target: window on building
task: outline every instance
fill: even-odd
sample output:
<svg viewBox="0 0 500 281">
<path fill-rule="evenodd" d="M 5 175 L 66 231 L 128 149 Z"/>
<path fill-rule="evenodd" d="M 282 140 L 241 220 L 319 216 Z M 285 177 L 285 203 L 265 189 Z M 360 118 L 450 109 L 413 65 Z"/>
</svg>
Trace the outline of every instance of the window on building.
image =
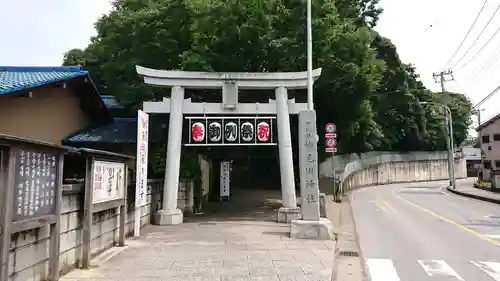
<svg viewBox="0 0 500 281">
<path fill-rule="evenodd" d="M 500 134 L 494 134 L 493 136 L 493 140 L 496 141 L 500 141 Z"/>
<path fill-rule="evenodd" d="M 482 138 L 482 143 L 489 143 L 490 141 L 490 136 L 488 135 L 483 135 Z"/>
<path fill-rule="evenodd" d="M 492 168 L 491 163 L 491 161 L 485 160 L 484 162 L 483 160 L 483 165 L 485 169 L 490 169 Z"/>
</svg>

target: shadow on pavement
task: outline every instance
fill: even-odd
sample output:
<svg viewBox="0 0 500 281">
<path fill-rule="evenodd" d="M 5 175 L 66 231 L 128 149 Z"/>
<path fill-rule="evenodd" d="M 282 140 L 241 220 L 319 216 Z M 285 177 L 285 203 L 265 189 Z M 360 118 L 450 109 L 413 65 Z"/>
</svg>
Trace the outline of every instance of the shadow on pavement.
<svg viewBox="0 0 500 281">
<path fill-rule="evenodd" d="M 185 222 L 216 221 L 256 221 L 275 222 L 277 218 L 277 211 L 281 206 L 281 190 L 263 189 L 236 189 L 235 187 L 229 201 L 217 202 L 209 202 L 205 204 L 204 211 L 203 213 L 185 217 Z"/>
</svg>

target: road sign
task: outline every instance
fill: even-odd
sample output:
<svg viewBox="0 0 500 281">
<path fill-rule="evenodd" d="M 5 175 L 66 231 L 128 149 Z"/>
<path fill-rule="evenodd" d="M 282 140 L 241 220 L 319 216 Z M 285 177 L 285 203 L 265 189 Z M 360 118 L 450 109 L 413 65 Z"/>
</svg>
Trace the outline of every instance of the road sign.
<svg viewBox="0 0 500 281">
<path fill-rule="evenodd" d="M 332 123 L 327 123 L 325 126 L 325 133 L 335 133 L 336 131 L 336 125 Z"/>
<path fill-rule="evenodd" d="M 333 153 L 337 151 L 336 147 L 335 147 L 337 143 L 336 125 L 333 123 L 327 123 L 325 126 L 325 151 Z"/>
<path fill-rule="evenodd" d="M 337 148 L 335 147 L 331 148 L 327 148 L 324 150 L 328 153 L 336 153 L 337 152 Z"/>
<path fill-rule="evenodd" d="M 325 144 L 327 148 L 332 148 L 336 146 L 337 142 L 335 138 L 326 138 Z"/>
</svg>

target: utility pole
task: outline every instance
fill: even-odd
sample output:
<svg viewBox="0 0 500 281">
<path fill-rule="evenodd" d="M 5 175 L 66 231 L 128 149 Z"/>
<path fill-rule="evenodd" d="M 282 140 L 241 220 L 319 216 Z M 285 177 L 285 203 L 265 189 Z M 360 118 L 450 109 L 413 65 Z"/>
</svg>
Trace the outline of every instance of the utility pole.
<svg viewBox="0 0 500 281">
<path fill-rule="evenodd" d="M 449 179 L 449 183 L 455 190 L 454 167 L 454 150 L 453 137 L 451 111 L 449 113 L 450 116 L 448 117 L 447 107 L 443 105 L 443 109 L 445 109 L 445 131 L 447 132 L 448 138 L 446 139 L 448 159 Z M 438 73 L 433 73 L 433 77 L 436 83 L 440 83 L 442 95 L 446 92 L 445 86 L 445 82 L 454 80 L 453 73 L 450 69 L 444 70 Z"/>
<path fill-rule="evenodd" d="M 433 73 L 433 77 L 436 83 L 438 83 L 441 85 L 441 89 L 442 93 L 445 93 L 445 82 L 451 81 L 454 80 L 453 73 L 451 70 L 447 70 L 437 73 Z M 450 77 L 452 78 L 447 78 Z"/>
<path fill-rule="evenodd" d="M 482 139 L 481 130 L 479 130 L 478 133 L 477 142 L 479 143 L 479 147 L 481 152 L 480 168 L 478 169 L 477 170 L 478 174 L 478 178 L 482 179 L 479 174 L 479 170 L 482 170 L 483 168 L 483 156 L 482 143 Z M 471 114 L 476 115 L 478 124 L 478 128 L 481 124 L 481 111 L 482 111 L 486 110 L 482 108 L 478 108 L 473 110 L 472 110 Z"/>
<path fill-rule="evenodd" d="M 478 108 L 471 111 L 473 112 L 470 112 L 474 115 L 476 115 L 478 124 L 479 127 L 481 124 L 481 111 L 483 111 L 486 109 L 482 109 Z"/>
</svg>

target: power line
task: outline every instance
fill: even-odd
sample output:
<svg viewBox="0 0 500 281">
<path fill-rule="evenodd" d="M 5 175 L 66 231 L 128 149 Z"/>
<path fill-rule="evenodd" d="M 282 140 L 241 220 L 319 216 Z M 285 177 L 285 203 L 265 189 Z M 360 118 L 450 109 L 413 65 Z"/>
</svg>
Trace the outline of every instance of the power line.
<svg viewBox="0 0 500 281">
<path fill-rule="evenodd" d="M 472 77 L 475 77 L 480 73 L 489 69 L 494 65 L 495 65 L 498 60 L 500 57 L 500 45 L 498 45 L 498 46 L 492 54 L 486 59 L 484 64 L 480 67 L 480 69 L 475 72 Z"/>
<path fill-rule="evenodd" d="M 460 69 L 466 66 L 478 56 L 491 41 L 500 31 L 500 27 L 498 27 L 494 34 L 490 37 L 487 41 L 475 55 L 466 62 L 461 65 L 458 69 Z"/>
<path fill-rule="evenodd" d="M 434 78 L 436 83 L 440 83 L 442 93 L 445 93 L 446 91 L 445 86 L 445 82 L 451 81 L 454 80 L 453 73 L 451 70 L 446 70 L 448 71 L 442 71 L 436 74 L 437 73 L 433 73 L 433 78 Z M 447 76 L 449 76 L 452 78 L 448 80 L 447 80 Z"/>
<path fill-rule="evenodd" d="M 498 5 L 496 9 L 489 19 L 487 23 L 476 38 L 464 54 L 453 64 L 452 69 L 461 62 L 461 61 L 470 51 L 475 45 L 480 37 L 481 37 L 499 10 L 500 9 L 500 5 Z"/>
<path fill-rule="evenodd" d="M 487 66 L 485 66 L 483 70 L 480 71 L 486 71 L 488 70 L 497 63 L 500 57 L 500 52 L 498 53 L 497 53 L 495 57 L 490 61 L 492 62 L 489 62 Z"/>
<path fill-rule="evenodd" d="M 462 94 L 466 95 L 466 93 L 465 89 L 459 82 L 455 77 L 452 78 L 454 78 L 453 80 L 456 84 L 457 85 L 460 92 Z"/>
<path fill-rule="evenodd" d="M 473 107 L 472 109 L 476 109 L 486 102 L 489 99 L 493 96 L 500 90 L 500 86 L 497 87 L 489 94 L 474 106 Z"/>
<path fill-rule="evenodd" d="M 454 58 L 457 54 L 460 49 L 466 40 L 471 31 L 475 25 L 485 7 L 486 4 L 488 0 L 485 0 L 483 4 L 474 21 L 467 32 L 459 45 L 451 57 L 448 61 L 442 68 L 443 69 L 447 67 L 448 65 Z"/>
</svg>

